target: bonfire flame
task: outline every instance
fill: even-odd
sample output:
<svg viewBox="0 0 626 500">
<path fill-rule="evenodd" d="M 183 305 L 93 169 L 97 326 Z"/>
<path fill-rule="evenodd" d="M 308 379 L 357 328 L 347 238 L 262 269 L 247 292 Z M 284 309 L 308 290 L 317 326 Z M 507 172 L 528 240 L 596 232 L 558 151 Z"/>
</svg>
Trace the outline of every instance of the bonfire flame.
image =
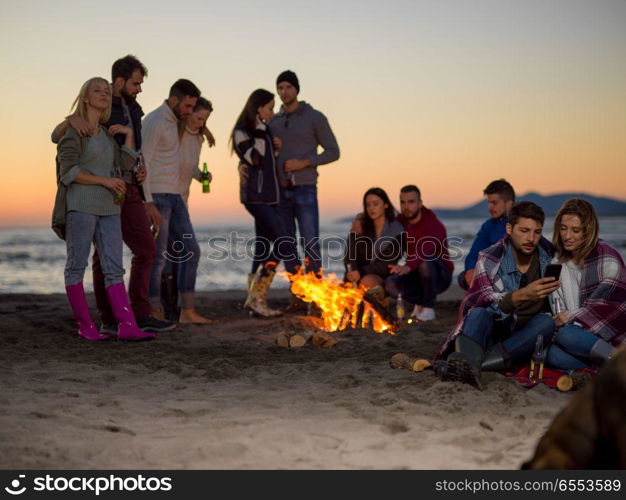
<svg viewBox="0 0 626 500">
<path fill-rule="evenodd" d="M 394 334 L 393 325 L 385 319 L 381 315 L 372 304 L 372 300 L 366 297 L 366 291 L 362 288 L 353 288 L 350 284 L 344 283 L 333 273 L 320 278 L 313 272 L 306 273 L 286 274 L 291 284 L 291 291 L 305 302 L 314 303 L 321 309 L 324 323 L 324 331 L 333 332 L 345 329 L 347 326 L 369 328 L 377 332 Z"/>
</svg>

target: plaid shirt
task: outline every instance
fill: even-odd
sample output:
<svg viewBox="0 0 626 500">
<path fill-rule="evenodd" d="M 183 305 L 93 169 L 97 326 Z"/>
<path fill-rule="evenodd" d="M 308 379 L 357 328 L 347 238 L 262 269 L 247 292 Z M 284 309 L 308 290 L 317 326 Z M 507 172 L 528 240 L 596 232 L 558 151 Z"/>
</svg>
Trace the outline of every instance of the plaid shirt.
<svg viewBox="0 0 626 500">
<path fill-rule="evenodd" d="M 493 245 L 480 252 L 473 279 L 472 285 L 466 294 L 460 306 L 457 324 L 449 334 L 436 356 L 437 359 L 444 357 L 454 340 L 462 330 L 465 318 L 474 309 L 480 307 L 485 308 L 499 304 L 507 293 L 514 290 L 506 290 L 503 281 L 498 272 L 509 244 L 509 236 L 505 237 Z M 549 255 L 553 255 L 553 248 L 549 241 L 542 237 L 538 246 Z"/>
<path fill-rule="evenodd" d="M 574 312 L 569 321 L 580 323 L 584 328 L 616 346 L 626 343 L 626 269 L 623 259 L 617 251 L 603 241 L 599 241 L 597 245 L 586 258 L 583 264 L 580 294 L 581 307 Z"/>
</svg>

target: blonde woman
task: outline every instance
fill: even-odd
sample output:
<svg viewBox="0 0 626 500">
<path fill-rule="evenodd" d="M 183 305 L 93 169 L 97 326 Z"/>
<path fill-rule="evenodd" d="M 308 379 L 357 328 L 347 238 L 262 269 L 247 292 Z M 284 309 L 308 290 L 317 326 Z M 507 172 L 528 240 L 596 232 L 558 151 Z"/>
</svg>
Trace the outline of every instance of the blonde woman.
<svg viewBox="0 0 626 500">
<path fill-rule="evenodd" d="M 560 279 L 561 287 L 552 294 L 552 305 L 557 297 L 564 306 L 562 312 L 555 311 L 555 322 L 558 329 L 548 353 L 547 363 L 560 369 L 578 369 L 590 366 L 600 367 L 612 356 L 615 348 L 626 341 L 626 269 L 619 253 L 599 238 L 599 224 L 593 206 L 583 199 L 569 199 L 559 210 L 555 218 L 553 240 L 556 251 L 555 261 L 562 264 Z"/>
<path fill-rule="evenodd" d="M 123 199 L 126 187 L 124 180 L 120 179 L 122 170 L 132 169 L 138 154 L 133 150 L 133 134 L 130 128 L 120 125 L 113 125 L 107 130 L 102 126 L 109 118 L 111 111 L 111 87 L 104 78 L 96 77 L 84 82 L 74 103 L 72 116 L 79 116 L 87 121 L 95 132 L 90 136 L 82 139 L 72 127 L 67 129 L 57 146 L 60 169 L 60 181 L 67 187 L 66 202 L 66 234 L 67 260 L 65 268 L 66 293 L 82 338 L 89 340 L 102 340 L 109 337 L 98 331 L 91 318 L 83 287 L 83 279 L 93 241 L 100 255 L 108 298 L 118 325 L 118 340 L 144 340 L 154 338 L 154 334 L 143 332 L 138 328 L 124 287 L 122 257 L 122 242 L 119 201 Z M 126 143 L 120 149 L 113 138 L 114 134 L 124 134 Z"/>
</svg>

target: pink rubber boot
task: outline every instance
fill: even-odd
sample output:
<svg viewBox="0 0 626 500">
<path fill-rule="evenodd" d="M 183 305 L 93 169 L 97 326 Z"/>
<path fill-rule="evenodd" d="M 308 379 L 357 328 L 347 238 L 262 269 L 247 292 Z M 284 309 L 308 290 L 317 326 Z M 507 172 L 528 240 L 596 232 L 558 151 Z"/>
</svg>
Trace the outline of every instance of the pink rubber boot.
<svg viewBox="0 0 626 500">
<path fill-rule="evenodd" d="M 83 287 L 83 282 L 72 285 L 66 286 L 66 293 L 75 318 L 75 320 L 79 329 L 78 333 L 80 337 L 89 340 L 104 340 L 110 337 L 99 332 L 92 320 Z"/>
<path fill-rule="evenodd" d="M 109 301 L 115 318 L 118 323 L 118 340 L 128 340 L 137 341 L 155 339 L 154 333 L 144 332 L 137 326 L 135 318 L 129 303 L 125 288 L 123 282 L 119 282 L 106 288 Z"/>
</svg>

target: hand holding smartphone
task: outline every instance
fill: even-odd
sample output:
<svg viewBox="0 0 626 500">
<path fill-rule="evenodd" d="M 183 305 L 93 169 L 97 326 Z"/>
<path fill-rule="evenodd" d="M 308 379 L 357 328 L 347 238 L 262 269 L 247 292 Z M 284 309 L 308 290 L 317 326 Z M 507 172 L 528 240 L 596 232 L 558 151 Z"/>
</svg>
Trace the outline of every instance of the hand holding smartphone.
<svg viewBox="0 0 626 500">
<path fill-rule="evenodd" d="M 555 280 L 559 280 L 562 268 L 562 264 L 549 264 L 546 268 L 544 275 L 544 278 L 551 277 L 555 278 Z"/>
</svg>

